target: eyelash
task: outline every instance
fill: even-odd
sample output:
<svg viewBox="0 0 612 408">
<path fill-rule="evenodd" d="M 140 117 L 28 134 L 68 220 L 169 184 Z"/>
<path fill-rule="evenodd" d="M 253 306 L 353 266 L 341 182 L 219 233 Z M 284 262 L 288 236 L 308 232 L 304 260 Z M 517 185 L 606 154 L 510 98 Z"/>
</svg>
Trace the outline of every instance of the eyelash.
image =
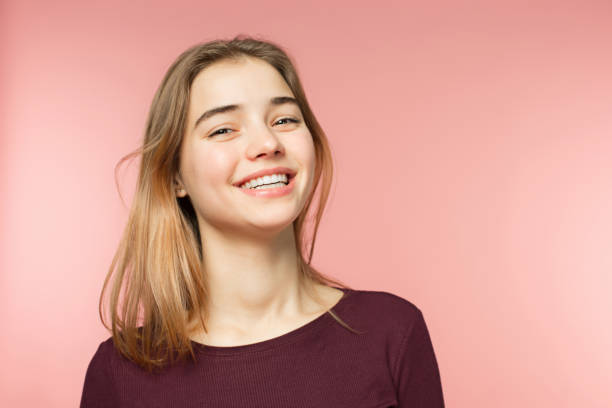
<svg viewBox="0 0 612 408">
<path fill-rule="evenodd" d="M 300 120 L 288 117 L 284 118 L 282 118 L 277 121 L 276 123 L 280 122 L 278 121 L 286 120 L 288 121 L 296 124 L 301 122 Z M 222 128 L 217 130 L 208 136 L 210 137 L 217 136 L 215 135 L 228 134 L 226 133 L 219 133 L 220 131 L 225 130 L 232 130 L 229 128 Z"/>
</svg>

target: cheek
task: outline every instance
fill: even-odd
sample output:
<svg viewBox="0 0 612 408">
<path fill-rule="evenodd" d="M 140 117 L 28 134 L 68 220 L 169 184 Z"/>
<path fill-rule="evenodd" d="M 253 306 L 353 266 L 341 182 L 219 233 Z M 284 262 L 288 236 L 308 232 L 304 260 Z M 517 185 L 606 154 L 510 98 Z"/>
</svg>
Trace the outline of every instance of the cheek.
<svg viewBox="0 0 612 408">
<path fill-rule="evenodd" d="M 231 169 L 235 160 L 229 152 L 225 152 L 219 149 L 215 150 L 210 150 L 202 149 L 198 150 L 194 149 L 188 154 L 188 158 L 185 163 L 185 167 L 191 188 L 196 191 L 200 191 L 206 188 L 228 183 L 231 176 Z"/>
<path fill-rule="evenodd" d="M 209 153 L 203 158 L 203 163 L 201 164 L 202 170 L 206 174 L 208 178 L 216 184 L 224 184 L 228 183 L 232 173 L 232 168 L 236 161 L 235 156 L 227 152 L 225 152 L 220 149 Z"/>
<path fill-rule="evenodd" d="M 291 135 L 297 137 L 290 138 L 291 142 L 286 144 L 288 152 L 299 164 L 300 169 L 303 173 L 301 178 L 302 182 L 302 190 L 305 195 L 311 191 L 314 181 L 316 161 L 314 142 L 309 132 L 305 132 L 302 134 L 296 135 L 298 134 Z"/>
<path fill-rule="evenodd" d="M 294 139 L 291 147 L 294 155 L 300 161 L 303 166 L 313 167 L 315 162 L 315 152 L 314 143 L 312 137 L 309 132 L 305 132 Z"/>
</svg>

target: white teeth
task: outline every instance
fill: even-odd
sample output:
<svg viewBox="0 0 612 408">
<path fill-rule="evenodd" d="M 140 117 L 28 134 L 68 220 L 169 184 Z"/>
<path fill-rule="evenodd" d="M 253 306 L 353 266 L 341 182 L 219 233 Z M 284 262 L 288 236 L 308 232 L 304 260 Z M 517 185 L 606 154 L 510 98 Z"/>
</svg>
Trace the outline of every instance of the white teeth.
<svg viewBox="0 0 612 408">
<path fill-rule="evenodd" d="M 258 186 L 253 188 L 254 189 L 266 189 L 271 188 L 284 187 L 285 185 L 285 183 L 281 182 L 277 182 L 279 183 L 267 184 Z"/>
<path fill-rule="evenodd" d="M 268 184 L 272 184 L 280 182 L 287 184 L 288 182 L 288 176 L 285 174 L 275 174 L 273 175 L 268 175 L 251 180 L 247 182 L 240 186 L 240 188 L 254 188 L 261 185 Z"/>
</svg>

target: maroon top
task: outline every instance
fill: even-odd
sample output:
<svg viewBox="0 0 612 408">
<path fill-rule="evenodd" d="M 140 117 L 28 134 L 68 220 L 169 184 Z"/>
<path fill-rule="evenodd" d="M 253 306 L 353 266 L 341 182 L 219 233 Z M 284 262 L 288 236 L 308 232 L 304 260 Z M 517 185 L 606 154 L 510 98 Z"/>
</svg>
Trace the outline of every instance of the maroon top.
<svg viewBox="0 0 612 408">
<path fill-rule="evenodd" d="M 439 370 L 429 334 L 422 312 L 412 303 L 396 295 L 386 292 L 337 288 L 346 292 L 332 310 L 352 328 L 365 333 L 356 334 L 343 327 L 329 314 L 325 313 L 301 327 L 277 337 L 256 343 L 230 347 L 208 346 L 193 341 L 197 360 L 177 363 L 160 374 L 150 374 L 120 355 L 114 347 L 111 336 L 99 345 L 86 371 L 80 408 L 121 407 L 285 407 L 384 408 L 388 407 L 443 408 L 444 402 Z"/>
</svg>

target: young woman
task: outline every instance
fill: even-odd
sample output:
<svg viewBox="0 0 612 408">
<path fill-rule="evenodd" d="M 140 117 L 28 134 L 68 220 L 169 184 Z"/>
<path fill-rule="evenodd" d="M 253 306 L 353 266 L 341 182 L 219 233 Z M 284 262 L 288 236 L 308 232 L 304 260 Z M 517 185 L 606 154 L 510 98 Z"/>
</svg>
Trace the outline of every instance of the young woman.
<svg viewBox="0 0 612 408">
<path fill-rule="evenodd" d="M 80 407 L 444 407 L 438 366 L 423 314 L 414 304 L 392 293 L 353 289 L 320 273 L 310 264 L 316 233 L 331 185 L 333 166 L 328 140 L 312 112 L 291 59 L 277 44 L 237 35 L 233 40 L 203 43 L 184 51 L 170 67 L 152 101 L 142 148 L 121 160 L 140 154 L 141 160 L 137 187 L 125 232 L 104 284 L 100 301 L 100 317 L 112 336 L 100 344 L 87 369 Z M 103 295 L 115 271 L 110 299 L 111 327 L 104 321 Z M 306 239 L 308 214 L 315 213 L 313 239 Z M 321 190 L 315 206 L 317 186 Z"/>
</svg>

